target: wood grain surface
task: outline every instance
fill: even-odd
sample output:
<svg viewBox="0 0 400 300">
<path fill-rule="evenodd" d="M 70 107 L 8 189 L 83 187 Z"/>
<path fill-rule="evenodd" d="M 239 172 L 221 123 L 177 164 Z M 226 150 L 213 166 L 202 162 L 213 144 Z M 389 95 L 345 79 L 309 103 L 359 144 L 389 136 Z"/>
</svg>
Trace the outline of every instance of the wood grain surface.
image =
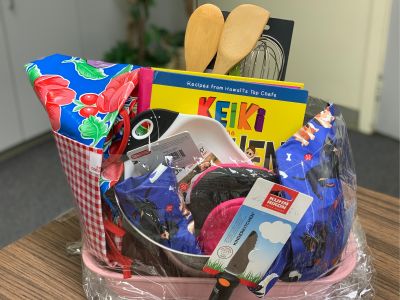
<svg viewBox="0 0 400 300">
<path fill-rule="evenodd" d="M 375 299 L 394 300 L 400 299 L 400 286 L 399 282 L 400 278 L 400 258 L 399 243 L 400 239 L 399 214 L 400 199 L 375 192 L 362 188 L 358 188 L 357 199 L 358 197 L 358 213 L 360 221 L 366 234 L 368 245 L 372 254 L 374 266 L 376 270 L 376 274 L 373 285 L 376 293 Z"/>
<path fill-rule="evenodd" d="M 71 211 L 31 234 L 0 250 L 0 299 L 85 299 L 81 281 L 81 262 L 79 256 L 69 256 L 65 249 L 67 243 L 77 241 L 80 237 L 79 223 L 75 212 Z M 399 209 L 400 199 L 374 192 L 360 187 L 358 193 L 358 215 L 366 234 L 369 247 L 373 257 L 376 271 L 374 283 L 376 294 L 375 299 L 396 300 L 400 298 L 399 287 L 400 272 L 399 267 L 400 260 L 399 245 Z"/>
<path fill-rule="evenodd" d="M 12 244 L 11 244 L 0 250 L 0 299 L 81 299 L 85 299 L 84 293 L 82 288 L 81 269 L 81 262 L 79 256 L 69 256 L 66 251 L 66 244 L 69 242 L 74 242 L 80 239 L 80 232 L 78 219 L 75 211 L 71 211 L 54 221 Z"/>
</svg>

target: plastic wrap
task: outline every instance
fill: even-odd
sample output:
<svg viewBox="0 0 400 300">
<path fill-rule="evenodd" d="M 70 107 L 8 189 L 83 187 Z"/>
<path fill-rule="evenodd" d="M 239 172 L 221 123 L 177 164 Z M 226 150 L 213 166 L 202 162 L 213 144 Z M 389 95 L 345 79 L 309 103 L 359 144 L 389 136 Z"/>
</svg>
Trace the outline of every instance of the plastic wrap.
<svg viewBox="0 0 400 300">
<path fill-rule="evenodd" d="M 143 139 L 143 144 L 137 143 L 138 134 L 133 133 L 127 155 L 133 160 L 125 162 L 127 172 L 114 189 L 115 200 L 123 217 L 124 228 L 131 234 L 133 240 L 128 241 L 128 235 L 123 242 L 122 254 L 133 259 L 135 265 L 140 248 L 148 249 L 146 260 L 151 267 L 146 270 L 148 275 L 207 277 L 202 269 L 212 251 L 210 243 L 215 246 L 223 231 L 220 226 L 215 226 L 215 221 L 224 221 L 217 224 L 227 227 L 235 214 L 227 212 L 227 206 L 237 210 L 240 205 L 232 207 L 231 202 L 246 195 L 258 177 L 277 181 L 277 176 L 268 170 L 252 165 L 247 157 L 231 139 L 220 123 L 205 117 L 180 115 L 170 125 L 167 138 L 158 128 L 153 128 L 152 132 L 158 132 L 157 136 L 149 135 L 149 140 Z M 172 112 L 153 110 L 137 116 L 132 122 L 132 128 L 155 119 L 160 125 L 164 116 L 170 116 Z M 214 211 L 220 211 L 220 218 L 208 218 Z M 184 128 L 188 131 L 179 133 L 180 127 Z M 203 123 L 203 127 L 196 126 Z M 171 133 L 170 128 L 175 128 Z M 162 135 L 163 139 L 157 140 Z"/>
<path fill-rule="evenodd" d="M 336 264 L 342 251 L 347 243 L 356 207 L 356 178 L 346 126 L 342 116 L 335 105 L 331 104 L 324 107 L 277 150 L 276 157 L 282 184 L 288 187 L 307 194 L 313 197 L 313 202 L 292 235 L 290 241 L 291 246 L 289 263 L 286 267 L 285 273 L 281 278 L 288 281 L 308 281 L 327 274 Z M 290 276 L 294 273 L 300 274 L 296 276 Z"/>
<path fill-rule="evenodd" d="M 27 65 L 27 72 L 42 103 L 46 106 L 53 128 L 62 163 L 79 209 L 83 241 L 82 253 L 85 290 L 89 299 L 207 299 L 216 289 L 216 277 L 227 273 L 234 278 L 229 284 L 243 282 L 233 291 L 232 299 L 243 299 L 266 296 L 271 299 L 347 299 L 367 298 L 373 294 L 371 287 L 372 270 L 362 231 L 354 221 L 356 208 L 356 177 L 345 123 L 336 106 L 314 98 L 309 100 L 304 125 L 272 155 L 274 171 L 256 166 L 252 163 L 255 153 L 250 146 L 245 152 L 235 143 L 221 123 L 209 117 L 184 114 L 160 109 L 146 110 L 136 116 L 137 86 L 140 70 L 133 66 L 117 65 L 96 67 L 87 61 L 79 58 L 55 55 Z M 209 259 L 211 254 L 219 252 L 219 241 L 226 240 L 225 234 L 233 220 L 257 182 L 263 183 L 262 189 L 268 191 L 255 197 L 260 203 L 273 194 L 275 205 L 287 204 L 287 211 L 275 210 L 273 221 L 249 225 L 251 220 L 242 219 L 231 239 L 239 242 L 234 251 L 230 248 L 219 258 L 235 257 L 246 244 L 233 269 Z M 278 238 L 266 237 L 260 225 L 268 226 L 282 220 L 289 221 L 281 227 L 268 227 Z M 295 219 L 283 218 L 295 201 L 294 207 L 303 205 L 304 211 L 294 210 Z M 55 75 L 64 64 L 74 64 L 75 70 L 62 68 L 62 75 Z M 70 244 L 69 253 L 78 253 L 79 245 Z M 82 67 L 92 71 L 91 76 L 82 72 Z M 91 116 L 84 113 L 89 109 L 97 109 Z M 300 193 L 304 196 L 300 202 L 295 199 Z M 260 235 L 252 235 L 255 229 Z"/>
<path fill-rule="evenodd" d="M 243 201 L 246 195 L 257 177 L 279 182 L 286 178 L 277 176 L 280 170 L 271 171 L 233 160 L 228 164 L 222 164 L 214 155 L 214 159 L 204 165 L 205 157 L 194 157 L 197 167 L 192 167 L 190 180 L 180 184 L 167 176 L 166 180 L 169 184 L 155 186 L 164 190 L 149 192 L 146 183 L 144 189 L 131 179 L 129 185 L 135 187 L 131 194 L 142 199 L 153 198 L 153 202 L 159 202 L 157 209 L 169 206 L 164 200 L 173 198 L 170 193 L 175 193 L 177 204 L 169 210 L 192 220 L 192 232 L 194 239 L 183 239 L 183 244 L 177 247 L 163 242 L 155 236 L 149 239 L 149 233 L 125 216 L 124 227 L 129 233 L 124 237 L 122 253 L 133 259 L 133 278 L 123 280 L 117 268 L 111 268 L 100 264 L 87 252 L 83 251 L 84 275 L 84 286 L 88 299 L 207 299 L 215 283 L 215 279 L 200 270 L 203 266 Z M 334 182 L 328 181 L 321 185 L 321 195 L 314 190 L 307 192 L 318 202 L 326 200 L 323 206 L 313 206 L 324 215 L 322 220 L 330 226 L 327 232 L 337 231 L 341 236 L 330 236 L 328 241 L 321 241 L 323 237 L 313 235 L 317 222 L 314 216 L 303 225 L 303 231 L 309 230 L 306 235 L 302 232 L 301 240 L 307 246 L 303 236 L 309 237 L 314 246 L 295 253 L 293 243 L 294 235 L 289 241 L 264 277 L 258 288 L 249 289 L 241 285 L 234 292 L 232 299 L 250 299 L 255 297 L 251 292 L 258 296 L 263 296 L 265 291 L 267 299 L 371 299 L 374 293 L 371 284 L 373 270 L 361 227 L 357 222 L 353 222 L 356 205 L 355 190 L 355 173 L 345 123 L 338 111 L 327 117 L 327 121 L 332 122 L 333 126 L 326 125 L 327 131 L 323 138 L 331 143 L 335 142 L 335 150 L 338 155 L 337 159 L 328 158 L 328 163 L 323 166 L 336 169 L 337 175 Z M 304 124 L 309 124 L 318 113 L 327 109 L 327 103 L 317 99 L 310 99 Z M 161 156 L 152 158 L 161 163 L 162 169 L 173 175 L 175 167 L 168 163 L 168 157 Z M 306 255 L 311 255 L 312 265 L 307 277 L 302 279 L 298 269 L 305 273 Z M 141 169 L 154 172 L 137 178 L 142 183 L 155 175 L 161 176 L 157 170 L 153 171 L 143 164 Z M 327 159 L 324 155 L 327 146 L 323 145 L 313 152 L 322 152 L 316 163 L 320 164 Z M 293 136 L 294 146 L 302 151 L 304 142 Z M 280 278 L 277 283 L 268 280 L 269 274 L 279 274 Z M 123 181 L 115 186 L 125 192 L 128 181 Z M 307 180 L 303 179 L 296 187 L 301 190 L 301 185 L 307 186 Z M 124 200 L 118 200 L 122 212 L 127 210 L 120 205 Z M 322 243 L 325 247 L 323 253 L 318 247 Z M 340 213 L 331 212 L 341 206 Z M 276 157 L 279 163 L 279 152 Z M 294 154 L 291 159 L 296 159 Z"/>
<path fill-rule="evenodd" d="M 193 280 L 189 279 L 183 280 L 180 283 L 176 277 L 171 278 L 157 279 L 146 276 L 137 275 L 128 280 L 124 280 L 121 275 L 109 270 L 100 267 L 86 251 L 83 255 L 83 286 L 88 299 L 200 299 L 208 299 L 208 293 L 214 282 L 210 279 L 198 278 Z M 356 251 L 351 253 L 355 258 L 355 266 L 347 277 L 341 281 L 334 284 L 325 283 L 316 290 L 309 287 L 304 289 L 299 293 L 291 294 L 288 290 L 287 284 L 279 281 L 272 289 L 266 299 L 373 299 L 374 293 L 372 282 L 374 271 L 369 250 L 367 246 L 364 233 L 359 223 L 355 221 L 352 229 Z M 232 299 L 256 299 L 254 295 L 250 294 L 246 289 L 238 288 Z M 152 266 L 148 266 L 148 270 L 152 269 Z"/>
</svg>

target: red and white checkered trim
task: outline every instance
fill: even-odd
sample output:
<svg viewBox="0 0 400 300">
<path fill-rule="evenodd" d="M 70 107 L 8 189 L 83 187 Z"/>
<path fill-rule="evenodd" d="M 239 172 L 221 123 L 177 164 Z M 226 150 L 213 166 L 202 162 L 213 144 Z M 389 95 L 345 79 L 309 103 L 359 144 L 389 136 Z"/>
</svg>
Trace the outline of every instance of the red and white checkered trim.
<svg viewBox="0 0 400 300">
<path fill-rule="evenodd" d="M 116 246 L 119 251 L 122 251 L 123 239 L 122 237 L 114 236 L 114 239 L 113 237 Z"/>
<path fill-rule="evenodd" d="M 107 254 L 105 232 L 103 220 L 101 197 L 99 183 L 99 175 L 90 170 L 91 160 L 94 156 L 101 160 L 103 150 L 94 148 L 79 143 L 69 138 L 54 132 L 54 135 L 62 165 L 72 190 L 80 213 L 82 230 L 85 237 L 85 244 L 88 250 L 99 259 L 110 264 Z"/>
</svg>

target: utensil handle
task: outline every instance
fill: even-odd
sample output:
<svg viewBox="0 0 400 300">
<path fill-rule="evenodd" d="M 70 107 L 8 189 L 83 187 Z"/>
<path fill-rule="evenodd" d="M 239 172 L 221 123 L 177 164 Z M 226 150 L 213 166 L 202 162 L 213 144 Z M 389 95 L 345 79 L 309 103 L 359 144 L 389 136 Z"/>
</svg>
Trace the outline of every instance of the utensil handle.
<svg viewBox="0 0 400 300">
<path fill-rule="evenodd" d="M 217 280 L 216 285 L 215 285 L 209 298 L 209 300 L 228 300 L 230 297 L 232 293 L 239 283 L 239 279 L 235 276 L 231 274 L 226 272 L 222 272 L 217 275 Z"/>
</svg>

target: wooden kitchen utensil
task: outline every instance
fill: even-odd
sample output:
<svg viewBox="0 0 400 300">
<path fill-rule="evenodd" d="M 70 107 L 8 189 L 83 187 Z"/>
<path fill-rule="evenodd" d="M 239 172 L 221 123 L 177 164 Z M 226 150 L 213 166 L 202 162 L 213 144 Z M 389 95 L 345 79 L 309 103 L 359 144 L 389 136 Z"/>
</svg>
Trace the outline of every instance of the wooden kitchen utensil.
<svg viewBox="0 0 400 300">
<path fill-rule="evenodd" d="M 210 4 L 204 4 L 196 9 L 191 16 L 187 24 L 184 43 L 185 51 L 186 70 L 190 71 L 203 72 L 215 55 L 217 51 L 220 37 L 224 24 L 224 19 L 221 11 L 217 6 Z"/>
<path fill-rule="evenodd" d="M 221 34 L 216 61 L 214 66 L 213 73 L 221 74 L 225 74 L 235 65 L 239 62 L 252 51 L 261 35 L 268 21 L 270 14 L 267 10 L 258 6 L 250 4 L 243 4 L 232 10 L 225 23 Z"/>
</svg>

